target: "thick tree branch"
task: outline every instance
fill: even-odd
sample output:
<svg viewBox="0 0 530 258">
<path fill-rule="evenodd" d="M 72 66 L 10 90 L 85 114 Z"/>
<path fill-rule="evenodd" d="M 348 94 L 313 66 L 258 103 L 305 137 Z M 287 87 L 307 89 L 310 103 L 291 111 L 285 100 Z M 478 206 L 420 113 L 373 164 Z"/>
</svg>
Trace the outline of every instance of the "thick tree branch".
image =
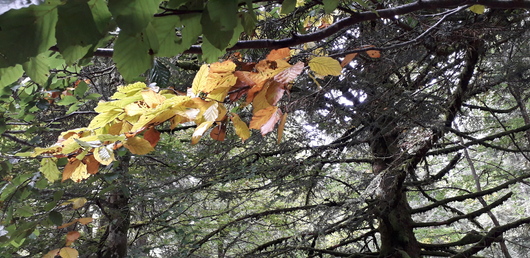
<svg viewBox="0 0 530 258">
<path fill-rule="evenodd" d="M 289 38 L 277 40 L 268 39 L 248 40 L 243 40 L 238 42 L 233 46 L 227 49 L 228 51 L 246 49 L 275 49 L 294 46 L 309 42 L 318 41 L 333 35 L 355 24 L 367 21 L 375 20 L 383 18 L 395 18 L 395 16 L 403 15 L 419 11 L 448 8 L 453 8 L 457 6 L 464 6 L 476 4 L 481 4 L 493 9 L 503 9 L 530 8 L 530 1 L 487 0 L 471 0 L 467 1 L 453 0 L 422 0 L 416 2 L 395 7 L 377 10 L 378 11 L 369 11 L 357 13 L 347 18 L 341 20 L 324 29 L 312 33 L 304 34 L 296 34 Z M 96 56 L 111 57 L 113 53 L 113 49 L 102 49 L 96 50 L 93 54 Z M 202 48 L 198 45 L 194 45 L 184 52 L 188 54 L 202 54 Z"/>
</svg>

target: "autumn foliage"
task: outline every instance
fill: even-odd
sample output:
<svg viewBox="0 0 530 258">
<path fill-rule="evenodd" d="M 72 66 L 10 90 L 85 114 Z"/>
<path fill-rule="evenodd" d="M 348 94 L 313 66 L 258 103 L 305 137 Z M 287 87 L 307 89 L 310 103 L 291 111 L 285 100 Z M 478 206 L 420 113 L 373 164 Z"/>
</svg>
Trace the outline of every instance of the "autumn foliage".
<svg viewBox="0 0 530 258">
<path fill-rule="evenodd" d="M 182 124 L 192 122 L 197 126 L 191 137 L 191 143 L 196 144 L 207 131 L 211 130 L 210 135 L 214 140 L 224 140 L 227 128 L 231 123 L 236 135 L 244 142 L 251 136 L 250 128 L 259 130 L 263 136 L 273 131 L 277 124 L 281 121 L 278 132 L 278 141 L 281 140 L 287 115 L 278 105 L 283 96 L 290 88 L 289 84 L 301 74 L 305 66 L 303 62 L 289 64 L 290 52 L 288 48 L 271 51 L 264 60 L 254 63 L 227 60 L 223 62 L 202 65 L 186 95 L 177 92 L 171 89 L 160 89 L 154 85 L 149 87 L 144 83 L 140 82 L 118 87 L 117 92 L 111 97 L 112 101 L 100 102 L 95 109 L 99 114 L 91 121 L 88 127 L 69 130 L 62 133 L 56 143 L 46 148 L 36 148 L 29 156 L 42 156 L 41 171 L 50 182 L 61 178 L 61 173 L 58 168 L 58 159 L 67 159 L 62 174 L 62 181 L 69 179 L 78 182 L 98 172 L 100 165 L 108 165 L 116 160 L 114 150 L 123 147 L 127 149 L 133 154 L 142 155 L 152 152 L 160 138 L 160 133 L 155 127 L 164 124 L 173 129 Z M 314 73 L 323 76 L 340 74 L 341 67 L 337 60 L 328 57 L 316 57 L 309 61 L 309 66 Z M 245 121 L 236 113 L 246 108 L 252 109 L 252 119 Z"/>
</svg>

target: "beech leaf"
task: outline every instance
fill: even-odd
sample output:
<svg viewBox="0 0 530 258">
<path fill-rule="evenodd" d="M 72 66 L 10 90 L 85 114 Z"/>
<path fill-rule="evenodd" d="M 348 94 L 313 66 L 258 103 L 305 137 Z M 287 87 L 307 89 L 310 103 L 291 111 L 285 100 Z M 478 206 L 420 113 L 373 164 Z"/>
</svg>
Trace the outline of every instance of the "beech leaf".
<svg viewBox="0 0 530 258">
<path fill-rule="evenodd" d="M 256 112 L 252 118 L 249 128 L 252 129 L 259 129 L 270 120 L 273 114 L 275 114 L 278 108 L 277 106 L 270 106 L 266 108 L 264 108 Z"/>
<path fill-rule="evenodd" d="M 250 131 L 246 123 L 243 121 L 241 119 L 237 114 L 233 113 L 232 112 L 231 120 L 233 124 L 237 135 L 241 138 L 243 142 L 249 138 L 250 136 Z"/>
<path fill-rule="evenodd" d="M 79 232 L 77 231 L 71 231 L 67 233 L 66 238 L 66 246 L 69 246 L 76 240 L 81 236 Z"/>
<path fill-rule="evenodd" d="M 346 55 L 344 59 L 343 59 L 341 63 L 341 67 L 344 67 L 350 63 L 358 54 L 359 53 L 353 53 Z"/>
<path fill-rule="evenodd" d="M 64 247 L 60 249 L 59 255 L 63 258 L 76 258 L 80 255 L 79 254 L 77 250 L 70 247 Z"/>
<path fill-rule="evenodd" d="M 195 130 L 192 136 L 191 144 L 196 144 L 201 138 L 204 133 L 211 127 L 214 122 L 215 121 L 207 121 L 202 123 L 195 129 Z"/>
<path fill-rule="evenodd" d="M 330 57 L 315 57 L 309 61 L 309 65 L 310 69 L 319 75 L 324 76 L 330 75 L 335 76 L 337 76 L 341 74 L 342 68 L 339 62 L 336 60 Z"/>
<path fill-rule="evenodd" d="M 485 6 L 484 5 L 476 4 L 469 7 L 469 9 L 470 11 L 477 14 L 484 14 L 485 10 Z"/>
<path fill-rule="evenodd" d="M 266 60 L 273 61 L 275 61 L 279 59 L 288 60 L 290 56 L 290 49 L 288 48 L 283 48 L 279 49 L 275 49 L 273 50 L 267 55 Z"/>
<path fill-rule="evenodd" d="M 145 139 L 150 143 L 152 147 L 155 147 L 160 139 L 160 132 L 158 131 L 153 127 L 151 127 L 151 128 L 144 132 L 144 139 Z"/>
<path fill-rule="evenodd" d="M 281 141 L 283 136 L 283 133 L 287 117 L 288 113 L 284 113 L 281 117 L 281 120 L 278 126 L 278 130 L 277 141 L 278 145 Z"/>
<path fill-rule="evenodd" d="M 296 64 L 286 69 L 274 76 L 274 80 L 281 83 L 285 84 L 289 83 L 299 76 L 298 75 L 302 72 L 302 71 L 304 67 L 304 63 L 302 62 L 297 62 Z"/>
<path fill-rule="evenodd" d="M 138 137 L 130 137 L 132 138 L 128 138 L 126 142 L 124 143 L 124 147 L 128 149 L 134 154 L 139 155 L 144 155 L 154 150 L 154 148 L 152 147 L 150 142 L 142 138 Z"/>
<path fill-rule="evenodd" d="M 276 111 L 272 114 L 270 118 L 260 129 L 261 133 L 263 136 L 274 130 L 274 128 L 276 124 L 280 119 L 282 115 L 282 114 L 281 110 L 276 107 Z"/>
</svg>

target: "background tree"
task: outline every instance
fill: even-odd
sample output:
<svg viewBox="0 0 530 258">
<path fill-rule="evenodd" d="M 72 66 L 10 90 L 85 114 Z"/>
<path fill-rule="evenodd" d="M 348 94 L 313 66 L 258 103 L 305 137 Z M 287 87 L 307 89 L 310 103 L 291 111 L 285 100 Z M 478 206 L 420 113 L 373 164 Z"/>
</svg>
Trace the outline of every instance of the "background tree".
<svg viewBox="0 0 530 258">
<path fill-rule="evenodd" d="M 412 2 L 388 1 L 117 1 L 49 1 L 0 15 L 0 80 L 3 113 L 2 142 L 2 224 L 0 242 L 4 254 L 13 256 L 80 255 L 84 257 L 175 257 L 182 256 L 209 257 L 462 257 L 483 256 L 523 257 L 528 251 L 528 154 L 530 119 L 527 111 L 528 49 L 528 1 L 476 1 L 464 3 L 442 0 Z M 42 160 L 15 154 L 54 143 L 61 132 L 93 124 L 95 100 L 110 101 L 118 85 L 138 81 L 157 84 L 163 90 L 185 92 L 199 75 L 202 63 L 232 60 L 236 71 L 256 72 L 262 59 L 271 70 L 280 69 L 282 62 L 269 56 L 270 49 L 292 48 L 288 63 L 307 65 L 276 106 L 289 116 L 285 123 L 280 121 L 276 132 L 284 137 L 262 136 L 256 131 L 242 143 L 236 128 L 214 127 L 209 135 L 218 140 L 221 130 L 228 130 L 224 142 L 205 139 L 192 147 L 188 142 L 197 126 L 184 124 L 172 129 L 168 123 L 155 126 L 162 133 L 154 151 L 142 156 L 121 147 L 115 151 L 116 160 L 82 182 L 56 182 L 62 175 L 49 170 L 72 163 L 80 152 L 53 161 L 51 152 L 35 152 Z M 256 115 L 249 106 L 232 106 L 223 98 L 218 101 L 232 108 L 248 124 Z M 263 95 L 275 99 L 274 91 L 263 91 Z M 144 132 L 128 132 L 149 138 Z M 325 55 L 343 62 L 332 62 Z"/>
</svg>

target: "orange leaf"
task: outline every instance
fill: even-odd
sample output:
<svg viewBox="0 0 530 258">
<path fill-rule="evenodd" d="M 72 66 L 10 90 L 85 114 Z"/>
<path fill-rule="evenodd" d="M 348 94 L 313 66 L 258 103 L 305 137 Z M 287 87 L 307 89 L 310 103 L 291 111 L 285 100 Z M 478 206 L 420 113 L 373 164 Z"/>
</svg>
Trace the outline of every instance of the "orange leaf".
<svg viewBox="0 0 530 258">
<path fill-rule="evenodd" d="M 210 137 L 215 140 L 219 141 L 223 141 L 225 140 L 226 132 L 226 125 L 223 123 L 221 123 L 214 127 L 210 133 Z"/>
<path fill-rule="evenodd" d="M 282 49 L 277 49 L 273 50 L 267 55 L 266 60 L 273 61 L 280 59 L 283 59 L 288 60 L 288 59 L 290 56 L 290 49 L 288 48 L 280 48 Z"/>
<path fill-rule="evenodd" d="M 55 249 L 50 251 L 46 254 L 41 258 L 55 258 L 58 254 L 59 256 L 60 249 Z"/>
<path fill-rule="evenodd" d="M 369 50 L 365 52 L 371 57 L 374 58 L 380 58 L 381 55 L 379 50 Z"/>
<path fill-rule="evenodd" d="M 144 101 L 150 108 L 154 108 L 163 102 L 166 98 L 162 95 L 161 95 L 154 91 L 150 89 L 149 90 L 143 91 L 141 92 L 142 98 L 143 96 Z"/>
<path fill-rule="evenodd" d="M 234 87 L 239 88 L 239 87 L 252 86 L 256 85 L 256 83 L 251 77 L 251 72 L 241 71 L 236 71 L 232 74 L 237 77 L 237 81 Z"/>
<path fill-rule="evenodd" d="M 277 143 L 279 144 L 281 142 L 283 135 L 283 133 L 287 117 L 288 113 L 284 113 L 281 118 L 280 125 L 279 123 L 278 130 Z"/>
<path fill-rule="evenodd" d="M 268 103 L 269 104 L 274 106 L 282 97 L 285 91 L 284 86 L 284 84 L 276 81 L 272 81 L 272 82 L 267 89 L 266 96 Z"/>
<path fill-rule="evenodd" d="M 74 157 L 75 158 L 70 158 L 63 171 L 62 182 L 63 182 L 71 177 L 74 172 L 78 167 L 80 164 L 81 166 L 81 161 Z"/>
<path fill-rule="evenodd" d="M 358 54 L 359 53 L 353 53 L 346 55 L 344 59 L 343 59 L 341 63 L 341 67 L 344 67 L 352 61 Z"/>
<path fill-rule="evenodd" d="M 66 246 L 69 246 L 76 240 L 80 237 L 80 233 L 77 231 L 71 231 L 67 233 L 66 238 Z"/>
<path fill-rule="evenodd" d="M 274 130 L 274 128 L 276 124 L 280 119 L 282 115 L 282 114 L 281 110 L 277 108 L 268 121 L 262 126 L 260 130 L 262 135 L 265 135 Z"/>
<path fill-rule="evenodd" d="M 93 221 L 93 218 L 91 217 L 83 217 L 85 218 L 81 218 L 77 219 L 78 222 L 84 225 L 85 225 Z"/>
<path fill-rule="evenodd" d="M 76 220 L 73 221 L 68 223 L 66 223 L 62 225 L 57 227 L 57 229 L 62 229 L 74 224 L 75 223 L 78 221 Z"/>
<path fill-rule="evenodd" d="M 83 161 L 87 166 L 87 172 L 92 175 L 97 173 L 99 169 L 100 163 L 95 159 L 94 155 L 87 155 L 83 160 Z"/>
<path fill-rule="evenodd" d="M 250 124 L 249 128 L 252 129 L 261 129 L 262 126 L 267 123 L 276 112 L 279 108 L 276 106 L 270 106 L 268 107 L 260 110 L 255 113 L 250 122 Z"/>
<path fill-rule="evenodd" d="M 302 62 L 297 62 L 296 64 L 286 69 L 274 76 L 274 80 L 281 83 L 285 84 L 289 83 L 297 77 L 302 71 L 304 67 L 304 63 Z"/>
<path fill-rule="evenodd" d="M 144 139 L 145 139 L 150 143 L 152 147 L 155 147 L 160 139 L 160 132 L 159 132 L 153 127 L 149 128 L 144 134 Z"/>
</svg>

